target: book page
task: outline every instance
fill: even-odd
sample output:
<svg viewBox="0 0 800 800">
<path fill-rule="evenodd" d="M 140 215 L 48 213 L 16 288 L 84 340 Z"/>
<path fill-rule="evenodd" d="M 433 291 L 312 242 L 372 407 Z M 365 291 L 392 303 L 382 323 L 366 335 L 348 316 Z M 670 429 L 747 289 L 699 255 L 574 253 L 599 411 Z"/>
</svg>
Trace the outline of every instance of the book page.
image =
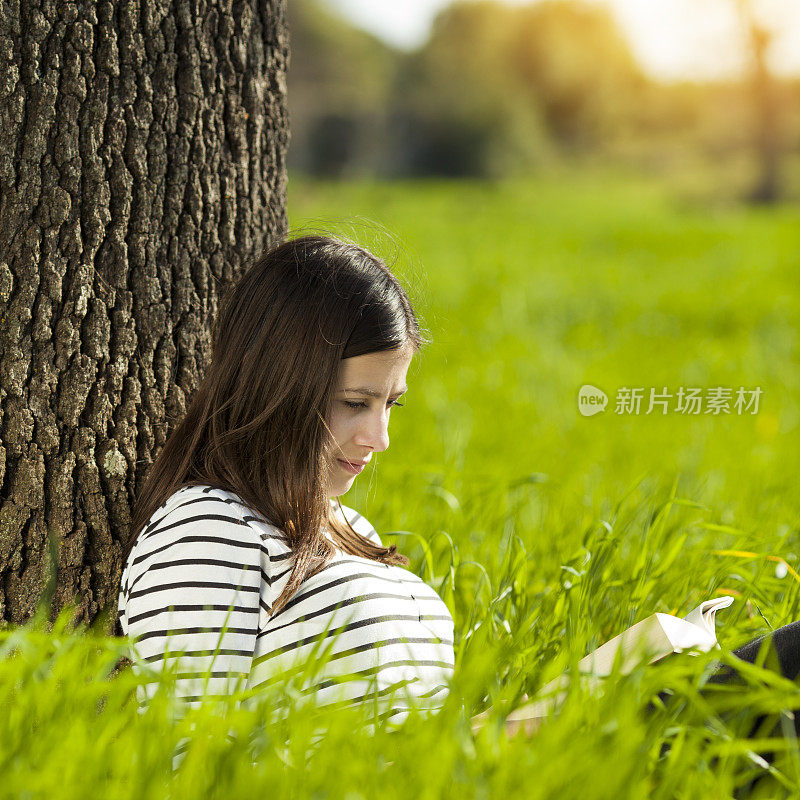
<svg viewBox="0 0 800 800">
<path fill-rule="evenodd" d="M 705 601 L 686 615 L 685 614 L 684 620 L 700 627 L 713 634 L 716 642 L 715 623 L 715 616 L 717 611 L 723 608 L 730 606 L 734 600 L 734 596 L 724 596 Z"/>
<path fill-rule="evenodd" d="M 669 615 L 654 614 L 627 629 L 586 656 L 578 664 L 582 672 L 589 672 L 598 676 L 606 676 L 611 673 L 618 651 L 622 651 L 620 670 L 623 674 L 630 672 L 633 667 L 643 659 L 649 663 L 673 652 L 673 645 L 664 629 L 661 618 Z"/>
<path fill-rule="evenodd" d="M 685 650 L 694 649 L 706 652 L 718 645 L 714 629 L 709 630 L 707 626 L 694 624 L 684 619 L 665 614 L 659 613 L 658 616 L 663 630 L 670 643 L 670 652 L 681 652 Z"/>
</svg>

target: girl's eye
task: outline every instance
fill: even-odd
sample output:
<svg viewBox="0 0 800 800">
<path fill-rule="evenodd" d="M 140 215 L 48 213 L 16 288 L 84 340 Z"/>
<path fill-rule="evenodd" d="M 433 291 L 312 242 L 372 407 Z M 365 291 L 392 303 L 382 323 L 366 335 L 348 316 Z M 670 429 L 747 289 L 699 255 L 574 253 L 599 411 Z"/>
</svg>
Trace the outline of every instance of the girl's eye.
<svg viewBox="0 0 800 800">
<path fill-rule="evenodd" d="M 367 404 L 362 401 L 357 402 L 344 400 L 344 404 L 350 408 L 356 409 L 361 408 L 366 408 Z M 403 406 L 404 404 L 395 400 L 387 403 L 388 406 Z"/>
</svg>

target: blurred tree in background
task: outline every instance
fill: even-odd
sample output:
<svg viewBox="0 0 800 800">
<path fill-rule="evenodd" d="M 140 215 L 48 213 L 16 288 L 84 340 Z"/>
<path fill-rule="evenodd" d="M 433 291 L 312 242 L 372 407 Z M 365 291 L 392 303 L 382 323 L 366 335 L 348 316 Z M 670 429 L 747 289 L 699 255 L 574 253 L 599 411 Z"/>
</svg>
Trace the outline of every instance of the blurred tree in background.
<svg viewBox="0 0 800 800">
<path fill-rule="evenodd" d="M 392 116 L 392 155 L 395 171 L 415 174 L 498 176 L 552 156 L 550 133 L 540 104 L 529 100 L 521 91 L 520 81 L 510 68 L 511 44 L 511 9 L 493 2 L 454 5 L 437 16 L 429 41 L 417 52 L 407 55 L 400 63 L 393 97 Z"/>
<path fill-rule="evenodd" d="M 570 148 L 598 147 L 634 118 L 648 84 L 609 12 L 605 7 L 569 2 L 547 2 L 509 9 L 507 75 L 517 84 L 520 97 L 529 105 L 542 107 L 549 130 L 562 146 Z"/>
<path fill-rule="evenodd" d="M 780 122 L 776 83 L 767 65 L 767 58 L 773 32 L 758 20 L 751 0 L 737 0 L 750 50 L 750 70 L 751 104 L 754 110 L 756 148 L 761 168 L 749 198 L 757 202 L 774 202 L 779 194 L 778 176 L 781 145 Z"/>
<path fill-rule="evenodd" d="M 800 81 L 775 78 L 765 65 L 770 33 L 743 12 L 742 29 L 750 44 L 751 70 L 741 79 L 710 82 L 658 82 L 642 72 L 608 7 L 574 0 L 554 0 L 514 6 L 486 0 L 453 3 L 438 14 L 427 42 L 412 53 L 398 51 L 325 11 L 316 0 L 292 0 L 289 21 L 293 52 L 289 76 L 289 104 L 293 135 L 288 167 L 312 174 L 343 177 L 358 174 L 383 176 L 428 175 L 495 177 L 525 174 L 555 159 L 598 158 L 671 173 L 679 166 L 699 174 L 709 168 L 722 185 L 736 172 L 740 186 L 734 191 L 758 200 L 773 200 L 779 195 L 778 176 L 781 153 L 797 152 L 800 141 Z M 740 11 L 749 13 L 749 0 L 735 0 Z"/>
<path fill-rule="evenodd" d="M 292 133 L 290 167 L 312 174 L 339 177 L 379 170 L 384 151 L 389 97 L 396 74 L 399 54 L 372 36 L 357 29 L 330 13 L 315 0 L 292 0 L 287 5 L 287 20 L 291 41 L 290 67 L 288 76 L 289 114 Z"/>
</svg>

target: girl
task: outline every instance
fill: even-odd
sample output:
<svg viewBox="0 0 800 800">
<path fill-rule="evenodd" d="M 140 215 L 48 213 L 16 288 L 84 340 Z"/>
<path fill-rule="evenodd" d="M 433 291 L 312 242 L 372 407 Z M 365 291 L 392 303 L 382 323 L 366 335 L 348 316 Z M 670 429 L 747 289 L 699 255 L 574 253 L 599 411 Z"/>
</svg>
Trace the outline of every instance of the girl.
<svg viewBox="0 0 800 800">
<path fill-rule="evenodd" d="M 425 341 L 404 289 L 381 261 L 363 248 L 321 236 L 305 236 L 282 244 L 255 261 L 223 301 L 213 330 L 212 361 L 185 414 L 151 467 L 137 499 L 119 597 L 120 625 L 144 662 L 157 671 L 170 659 L 181 658 L 176 694 L 191 706 L 199 702 L 205 670 L 211 668 L 208 693 L 228 693 L 235 684 L 249 689 L 284 679 L 295 663 L 321 664 L 307 691 L 319 705 L 377 702 L 392 725 L 404 721 L 411 703 L 432 711 L 442 706 L 454 668 L 453 618 L 436 591 L 407 569 L 408 558 L 383 543 L 369 521 L 338 501 L 377 453 L 387 450 L 389 418 L 406 390 L 406 374 L 413 356 Z M 141 708 L 152 698 L 157 682 L 138 687 Z M 327 645 L 326 660 L 317 656 Z"/>
</svg>

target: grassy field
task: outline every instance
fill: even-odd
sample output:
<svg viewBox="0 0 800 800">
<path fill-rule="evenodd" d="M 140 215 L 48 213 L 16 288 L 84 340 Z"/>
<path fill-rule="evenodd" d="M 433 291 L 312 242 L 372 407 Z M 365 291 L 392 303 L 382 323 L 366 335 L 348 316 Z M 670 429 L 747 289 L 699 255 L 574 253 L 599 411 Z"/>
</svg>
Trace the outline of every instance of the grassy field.
<svg viewBox="0 0 800 800">
<path fill-rule="evenodd" d="M 379 455 L 342 501 L 366 514 L 381 536 L 411 557 L 410 567 L 436 587 L 455 616 L 457 671 L 449 705 L 433 719 L 412 719 L 401 732 L 359 733 L 353 717 L 329 719 L 325 739 L 311 746 L 314 721 L 288 705 L 286 728 L 265 725 L 265 710 L 197 714 L 197 739 L 175 779 L 170 777 L 170 752 L 186 728 L 168 723 L 166 705 L 138 718 L 129 696 L 135 681 L 129 670 L 107 681 L 119 643 L 30 628 L 0 638 L 0 740 L 1 796 L 225 797 L 249 795 L 314 798 L 545 798 L 796 796 L 800 791 L 800 749 L 792 736 L 778 739 L 774 766 L 760 758 L 768 744 L 743 736 L 752 715 L 800 706 L 795 685 L 755 667 L 745 688 L 697 692 L 713 665 L 709 656 L 676 656 L 613 681 L 600 696 L 575 683 L 562 711 L 530 738 L 505 736 L 501 715 L 600 643 L 656 610 L 684 614 L 706 598 L 732 593 L 737 601 L 718 616 L 719 658 L 729 660 L 731 647 L 800 617 L 800 358 L 798 342 L 800 211 L 796 205 L 770 210 L 699 204 L 658 183 L 596 172 L 546 175 L 536 181 L 491 184 L 431 182 L 323 184 L 293 176 L 288 183 L 292 231 L 324 230 L 349 236 L 383 256 L 403 282 L 433 341 L 411 367 L 405 407 L 393 411 L 389 450 Z M 688 414 L 675 410 L 678 388 L 732 389 L 730 414 Z M 608 395 L 606 412 L 585 418 L 578 411 L 578 389 L 588 383 Z M 639 413 L 615 413 L 620 389 L 639 387 L 644 395 Z M 761 390 L 758 413 L 738 413 L 733 403 L 737 388 Z M 468 717 L 492 703 L 499 715 L 475 737 L 469 732 Z M 672 394 L 667 410 L 647 413 L 650 389 Z M 645 714 L 649 702 L 664 688 L 672 698 Z M 285 695 L 266 699 L 265 705 L 288 703 Z"/>
</svg>

